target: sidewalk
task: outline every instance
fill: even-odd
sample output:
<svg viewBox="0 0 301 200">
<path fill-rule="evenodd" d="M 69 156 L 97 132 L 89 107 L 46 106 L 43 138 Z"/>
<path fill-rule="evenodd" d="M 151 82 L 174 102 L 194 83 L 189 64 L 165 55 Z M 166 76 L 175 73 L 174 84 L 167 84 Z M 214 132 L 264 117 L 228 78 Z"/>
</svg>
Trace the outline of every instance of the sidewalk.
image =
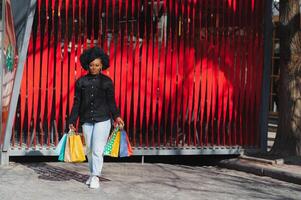
<svg viewBox="0 0 301 200">
<path fill-rule="evenodd" d="M 197 174 L 197 170 L 191 169 L 186 173 L 183 168 L 170 165 L 153 164 L 127 163 L 105 163 L 103 175 L 100 179 L 100 189 L 89 189 L 85 183 L 89 176 L 88 171 L 88 163 L 74 163 L 52 162 L 32 163 L 10 163 L 10 165 L 5 167 L 0 167 L 0 200 L 15 200 L 19 199 L 26 200 L 34 200 L 38 199 L 51 200 L 79 200 L 104 199 L 109 200 L 130 199 L 134 200 L 147 199 L 189 199 L 196 200 L 200 194 L 201 184 L 195 185 L 186 180 L 191 177 L 190 173 Z M 192 181 L 197 181 L 197 176 Z M 181 189 L 186 186 L 188 188 Z"/>
<path fill-rule="evenodd" d="M 222 167 L 250 173 L 261 176 L 267 176 L 276 179 L 284 181 L 301 185 L 301 157 L 294 157 L 280 158 L 272 157 L 261 155 L 251 155 L 247 156 L 243 155 L 237 158 L 223 160 L 219 162 L 219 166 Z"/>
<path fill-rule="evenodd" d="M 144 199 L 157 200 L 180 200 L 184 199 L 195 200 L 207 200 L 242 199 L 246 200 L 263 199 L 297 199 L 301 196 L 300 185 L 293 184 L 262 176 L 261 177 L 251 174 L 210 165 L 193 166 L 177 164 L 151 163 L 139 163 L 107 162 L 105 163 L 99 189 L 89 189 L 85 182 L 88 177 L 88 163 L 39 162 L 30 162 L 30 160 L 26 162 L 11 162 L 9 166 L 0 166 L 0 200 L 34 200 L 38 199 L 49 200 L 87 200 L 99 199 L 114 200 L 124 199 L 139 200 Z"/>
</svg>

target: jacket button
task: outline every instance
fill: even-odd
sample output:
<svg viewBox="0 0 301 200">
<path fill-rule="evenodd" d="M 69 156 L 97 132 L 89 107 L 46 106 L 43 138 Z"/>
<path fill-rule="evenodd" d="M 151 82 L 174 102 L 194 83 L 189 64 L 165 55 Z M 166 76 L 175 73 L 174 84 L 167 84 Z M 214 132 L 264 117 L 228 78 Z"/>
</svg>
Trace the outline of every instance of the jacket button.
<svg viewBox="0 0 301 200">
<path fill-rule="evenodd" d="M 91 94 L 92 97 L 95 95 Z"/>
</svg>

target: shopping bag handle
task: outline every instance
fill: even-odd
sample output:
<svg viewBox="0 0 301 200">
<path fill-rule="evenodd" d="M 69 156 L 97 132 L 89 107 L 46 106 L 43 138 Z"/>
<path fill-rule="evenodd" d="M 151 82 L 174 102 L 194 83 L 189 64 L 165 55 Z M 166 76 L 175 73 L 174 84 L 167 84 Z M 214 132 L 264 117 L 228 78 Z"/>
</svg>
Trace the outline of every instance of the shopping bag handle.
<svg viewBox="0 0 301 200">
<path fill-rule="evenodd" d="M 124 126 L 118 125 L 113 128 L 117 129 L 121 131 L 122 130 L 124 130 Z"/>
<path fill-rule="evenodd" d="M 74 130 L 70 129 L 69 129 L 68 134 L 80 135 L 82 135 Z"/>
<path fill-rule="evenodd" d="M 118 125 L 119 130 L 123 130 L 124 128 L 124 126 L 120 125 Z"/>
<path fill-rule="evenodd" d="M 69 129 L 68 134 L 75 134 L 75 131 L 71 129 Z"/>
</svg>

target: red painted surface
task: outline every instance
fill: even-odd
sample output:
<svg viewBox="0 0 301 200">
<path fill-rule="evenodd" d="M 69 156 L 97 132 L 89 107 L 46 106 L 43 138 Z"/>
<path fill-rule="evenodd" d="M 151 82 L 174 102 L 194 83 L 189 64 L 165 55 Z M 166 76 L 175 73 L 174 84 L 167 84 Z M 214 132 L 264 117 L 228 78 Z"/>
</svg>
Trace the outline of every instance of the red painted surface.
<svg viewBox="0 0 301 200">
<path fill-rule="evenodd" d="M 262 0 L 208 0 L 192 1 L 154 0 L 137 2 L 133 0 L 91 1 L 74 0 L 69 1 L 39 0 L 37 18 L 34 28 L 37 32 L 31 36 L 21 89 L 20 108 L 21 131 L 19 137 L 14 137 L 15 146 L 20 145 L 26 140 L 27 148 L 31 146 L 31 138 L 34 138 L 33 145 L 55 144 L 68 126 L 68 117 L 73 101 L 75 80 L 86 73 L 80 66 L 79 57 L 84 48 L 98 44 L 110 55 L 110 68 L 103 72 L 111 77 L 114 82 L 116 100 L 126 124 L 126 129 L 133 145 L 150 147 L 165 146 L 229 146 L 238 145 L 253 147 L 259 147 L 259 130 L 258 126 L 263 62 L 263 32 L 262 28 L 264 5 Z M 38 121 L 42 120 L 44 136 L 40 136 L 39 128 L 36 128 Z M 46 23 L 45 31 L 41 30 L 41 23 Z M 40 12 L 45 8 L 50 12 Z M 47 16 L 51 23 L 46 22 Z"/>
</svg>

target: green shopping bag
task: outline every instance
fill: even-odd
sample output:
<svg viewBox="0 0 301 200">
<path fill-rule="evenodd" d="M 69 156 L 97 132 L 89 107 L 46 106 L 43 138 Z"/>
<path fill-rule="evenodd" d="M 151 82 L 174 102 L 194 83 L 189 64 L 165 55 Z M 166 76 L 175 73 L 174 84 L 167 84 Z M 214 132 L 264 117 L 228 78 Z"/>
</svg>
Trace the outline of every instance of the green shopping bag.
<svg viewBox="0 0 301 200">
<path fill-rule="evenodd" d="M 64 161 L 65 153 L 65 149 L 67 138 L 67 134 L 64 134 L 62 138 L 60 140 L 55 150 L 55 152 L 59 155 L 58 160 L 60 161 Z"/>
<path fill-rule="evenodd" d="M 104 150 L 104 155 L 111 156 L 111 155 L 113 148 L 114 143 L 117 137 L 118 131 L 119 133 L 119 129 L 120 128 L 116 127 L 111 134 L 108 140 Z"/>
</svg>

